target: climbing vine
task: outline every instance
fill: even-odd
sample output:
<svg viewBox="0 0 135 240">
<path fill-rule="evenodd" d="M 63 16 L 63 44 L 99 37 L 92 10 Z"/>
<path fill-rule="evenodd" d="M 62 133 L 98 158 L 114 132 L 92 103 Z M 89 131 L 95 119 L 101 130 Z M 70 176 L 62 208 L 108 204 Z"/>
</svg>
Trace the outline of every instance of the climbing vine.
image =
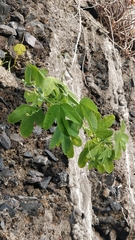
<svg viewBox="0 0 135 240">
<path fill-rule="evenodd" d="M 56 78 L 48 76 L 48 71 L 44 69 L 39 69 L 35 66 L 31 64 L 28 64 L 25 71 L 24 85 L 28 87 L 24 94 L 24 96 L 26 103 L 18 107 L 9 115 L 8 120 L 12 124 L 20 122 L 20 132 L 23 137 L 28 137 L 32 133 L 35 123 L 47 131 L 55 122 L 56 128 L 50 143 L 50 148 L 54 148 L 56 146 L 61 146 L 63 152 L 68 158 L 72 158 L 74 155 L 74 146 L 81 147 L 82 143 L 79 133 L 82 128 L 87 136 L 87 141 L 78 159 L 78 164 L 82 169 L 86 164 L 89 169 L 95 168 L 101 173 L 105 172 L 105 171 L 109 173 L 113 171 L 114 167 L 114 160 L 121 158 L 122 151 L 126 149 L 126 144 L 128 140 L 128 137 L 125 133 L 125 124 L 122 120 L 119 131 L 115 131 L 112 127 L 114 123 L 115 119 L 114 115 L 101 116 L 94 102 L 90 99 L 86 97 L 83 98 L 79 101 L 66 85 Z"/>
</svg>

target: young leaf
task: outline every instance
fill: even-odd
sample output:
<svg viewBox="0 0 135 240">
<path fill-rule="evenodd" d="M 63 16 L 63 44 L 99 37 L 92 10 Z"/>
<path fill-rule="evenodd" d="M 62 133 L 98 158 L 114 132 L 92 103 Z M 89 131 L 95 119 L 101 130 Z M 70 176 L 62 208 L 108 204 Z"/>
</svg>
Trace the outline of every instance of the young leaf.
<svg viewBox="0 0 135 240">
<path fill-rule="evenodd" d="M 114 165 L 112 160 L 111 159 L 107 159 L 107 157 L 104 161 L 103 166 L 105 170 L 107 173 L 111 173 L 114 169 Z"/>
<path fill-rule="evenodd" d="M 14 123 L 18 122 L 23 119 L 24 116 L 28 114 L 30 115 L 38 110 L 38 108 L 30 106 L 26 104 L 22 104 L 22 105 L 18 107 L 8 116 L 8 120 L 10 123 Z"/>
<path fill-rule="evenodd" d="M 115 120 L 115 116 L 113 115 L 108 115 L 104 117 L 98 122 L 98 126 L 97 131 L 104 129 L 106 129 L 112 126 Z"/>
<path fill-rule="evenodd" d="M 79 136 L 75 136 L 77 137 L 72 137 L 72 141 L 73 145 L 78 146 L 76 147 L 80 147 L 82 144 L 82 142 Z"/>
<path fill-rule="evenodd" d="M 96 133 L 96 137 L 100 138 L 101 139 L 105 139 L 111 137 L 113 134 L 113 130 L 103 129 L 100 128 L 100 130 L 97 130 Z"/>
<path fill-rule="evenodd" d="M 50 128 L 54 122 L 57 117 L 58 112 L 59 114 L 59 110 L 60 106 L 57 104 L 53 105 L 48 109 L 48 110 L 45 116 L 43 124 L 43 128 L 46 130 Z"/>
<path fill-rule="evenodd" d="M 88 123 L 91 131 L 94 132 L 96 131 L 97 127 L 97 119 L 94 113 L 83 106 L 81 106 L 82 112 Z"/>
<path fill-rule="evenodd" d="M 23 137 L 27 137 L 30 136 L 31 132 L 32 133 L 34 125 L 34 120 L 33 115 L 29 115 L 31 116 L 24 116 L 21 122 L 20 128 L 20 132 Z"/>
<path fill-rule="evenodd" d="M 84 148 L 80 154 L 79 156 L 78 163 L 79 167 L 81 168 L 85 167 L 86 163 L 88 162 L 88 158 L 86 157 L 88 153 L 88 148 Z"/>
<path fill-rule="evenodd" d="M 62 134 L 59 128 L 57 127 L 59 126 L 57 126 L 50 142 L 50 143 L 49 147 L 52 148 L 53 148 L 58 145 L 58 142 L 60 145 L 61 139 L 61 134 Z"/>
<path fill-rule="evenodd" d="M 80 105 L 84 107 L 84 109 L 87 109 L 87 112 L 89 110 L 93 111 L 97 113 L 98 111 L 97 107 L 94 102 L 90 99 L 86 97 L 85 97 L 81 99 L 80 104 Z"/>
<path fill-rule="evenodd" d="M 64 113 L 66 117 L 75 123 L 80 124 L 81 123 L 82 125 L 82 121 L 80 117 L 74 108 L 72 107 L 67 103 L 62 103 L 60 106 Z"/>
<path fill-rule="evenodd" d="M 35 122 L 38 126 L 43 127 L 43 123 L 44 119 L 45 116 L 43 111 L 41 110 L 43 109 L 38 109 L 33 115 L 34 122 Z"/>
<path fill-rule="evenodd" d="M 16 44 L 14 47 L 14 51 L 16 52 L 17 56 L 22 55 L 26 50 L 26 49 L 25 45 L 21 44 Z"/>
<path fill-rule="evenodd" d="M 36 91 L 25 91 L 24 95 L 24 99 L 25 98 L 27 103 L 33 103 L 36 107 L 38 104 L 38 100 L 40 96 L 39 95 Z"/>
</svg>

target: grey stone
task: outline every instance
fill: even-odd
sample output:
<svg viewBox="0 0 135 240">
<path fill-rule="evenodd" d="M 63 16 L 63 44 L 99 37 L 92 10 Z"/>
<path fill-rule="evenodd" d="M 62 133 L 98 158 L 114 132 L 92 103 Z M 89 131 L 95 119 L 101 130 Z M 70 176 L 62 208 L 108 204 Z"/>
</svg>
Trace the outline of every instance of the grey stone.
<svg viewBox="0 0 135 240">
<path fill-rule="evenodd" d="M 48 156 L 49 159 L 55 161 L 55 162 L 58 161 L 58 160 L 51 151 L 47 150 L 46 149 L 43 153 L 43 154 Z"/>
<path fill-rule="evenodd" d="M 30 184 L 38 183 L 42 181 L 42 178 L 40 177 L 34 176 L 36 177 L 28 178 L 27 177 L 26 182 Z"/>
<path fill-rule="evenodd" d="M 9 150 L 11 146 L 11 142 L 9 137 L 7 136 L 5 132 L 4 131 L 1 135 L 0 133 L 0 143 L 4 149 Z"/>
<path fill-rule="evenodd" d="M 110 204 L 111 207 L 113 211 L 117 211 L 121 210 L 121 204 L 117 202 L 114 202 Z"/>
<path fill-rule="evenodd" d="M 9 12 L 10 8 L 10 6 L 6 4 L 1 0 L 0 1 L 0 23 L 3 23 L 5 20 Z"/>
<path fill-rule="evenodd" d="M 37 135 L 40 135 L 42 132 L 42 128 L 39 126 L 35 126 L 33 132 L 34 133 Z"/>
<path fill-rule="evenodd" d="M 6 58 L 5 57 L 5 52 L 1 50 L 0 51 L 0 59 Z"/>
<path fill-rule="evenodd" d="M 35 202 L 28 203 L 24 202 L 21 202 L 20 204 L 22 208 L 23 213 L 29 213 L 29 214 L 34 216 L 37 215 L 37 211 L 38 209 L 41 205 L 41 203 Z"/>
<path fill-rule="evenodd" d="M 18 26 L 17 31 L 19 38 L 20 39 L 22 39 L 24 35 L 25 29 L 24 27 L 20 26 Z"/>
<path fill-rule="evenodd" d="M 44 177 L 44 176 L 41 172 L 34 170 L 31 169 L 29 170 L 27 175 L 31 176 L 32 177 L 36 177 L 34 176 L 39 177 Z"/>
<path fill-rule="evenodd" d="M 0 203 L 0 211 L 3 211 L 4 209 L 8 209 L 9 213 L 9 214 L 11 218 L 15 216 L 15 212 L 13 208 L 9 207 L 11 206 L 6 203 L 2 203 L 1 205 Z"/>
<path fill-rule="evenodd" d="M 20 142 L 24 142 L 24 139 L 18 134 L 14 133 L 10 135 L 10 139 L 12 140 L 20 143 Z"/>
<path fill-rule="evenodd" d="M 3 158 L 0 157 L 0 170 L 1 172 L 4 168 Z"/>
<path fill-rule="evenodd" d="M 11 170 L 7 168 L 4 168 L 0 173 L 0 177 L 10 177 L 14 175 L 14 170 Z"/>
<path fill-rule="evenodd" d="M 48 158 L 41 155 L 36 156 L 33 160 L 33 163 L 35 163 L 39 165 L 44 165 L 45 166 L 51 163 L 48 159 Z"/>
<path fill-rule="evenodd" d="M 33 21 L 29 22 L 25 25 L 26 31 L 27 29 L 28 33 L 30 28 L 32 33 L 33 31 L 34 35 L 43 35 L 41 36 L 45 35 L 44 28 L 44 24 L 42 24 L 39 20 L 35 19 Z"/>
<path fill-rule="evenodd" d="M 37 50 L 43 50 L 44 48 L 42 44 L 33 36 L 31 34 L 27 32 L 26 31 L 24 35 L 25 37 L 25 41 L 32 47 Z"/>
<path fill-rule="evenodd" d="M 47 187 L 50 182 L 50 181 L 52 177 L 50 176 L 49 176 L 45 178 L 44 179 L 43 181 L 39 183 L 39 186 L 45 190 L 46 190 Z"/>
<path fill-rule="evenodd" d="M 30 151 L 26 151 L 23 155 L 23 157 L 28 158 L 32 158 L 33 156 L 33 155 Z"/>
<path fill-rule="evenodd" d="M 1 24 L 0 27 L 0 33 L 6 35 L 7 36 L 12 35 L 16 36 L 17 34 L 15 30 L 14 28 L 13 30 L 13 28 L 3 24 Z"/>
<path fill-rule="evenodd" d="M 11 20 L 14 21 L 18 22 L 20 24 L 24 24 L 24 19 L 23 15 L 18 12 L 14 11 L 14 14 L 13 12 L 14 15 L 11 15 Z"/>
</svg>

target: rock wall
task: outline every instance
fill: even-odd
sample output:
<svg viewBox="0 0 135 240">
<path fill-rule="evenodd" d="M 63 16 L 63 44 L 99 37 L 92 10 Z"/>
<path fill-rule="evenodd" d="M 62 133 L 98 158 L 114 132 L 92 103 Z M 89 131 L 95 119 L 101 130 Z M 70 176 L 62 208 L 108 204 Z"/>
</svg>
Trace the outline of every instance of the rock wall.
<svg viewBox="0 0 135 240">
<path fill-rule="evenodd" d="M 106 174 L 100 175 L 94 171 L 89 172 L 85 169 L 79 169 L 77 165 L 77 161 L 79 153 L 79 149 L 76 149 L 74 158 L 69 160 L 69 175 L 71 198 L 73 209 L 71 222 L 73 239 L 85 239 L 89 240 L 96 239 L 107 239 L 114 240 L 135 239 L 134 215 L 135 207 L 135 192 L 134 181 L 135 177 L 134 173 L 135 169 L 134 160 L 134 129 L 133 125 L 134 121 L 133 117 L 134 99 L 134 84 L 135 78 L 134 71 L 134 57 L 132 58 L 127 56 L 121 57 L 118 51 L 108 38 L 106 30 L 87 12 L 79 7 L 86 6 L 83 0 L 80 5 L 80 1 L 50 1 L 48 5 L 51 21 L 52 37 L 50 43 L 50 55 L 47 61 L 50 72 L 50 74 L 56 76 L 66 83 L 75 94 L 80 98 L 87 95 L 91 97 L 97 104 L 100 110 L 103 114 L 114 113 L 116 117 L 116 129 L 120 119 L 124 119 L 127 125 L 127 132 L 130 138 L 125 152 L 120 160 L 116 162 L 114 173 L 108 175 Z M 129 110 L 132 101 L 132 111 Z M 86 137 L 82 136 L 84 143 Z"/>
<path fill-rule="evenodd" d="M 37 213 L 31 218 L 27 210 L 22 211 L 18 198 L 14 200 L 18 208 L 15 214 L 14 223 L 14 229 L 12 226 L 12 220 L 8 214 L 3 213 L 3 208 L 0 209 L 0 216 L 2 216 L 0 234 L 0 238 L 5 239 L 39 239 L 40 233 L 40 240 L 46 239 L 67 240 L 73 239 L 78 240 L 135 240 L 135 185 L 134 187 L 135 173 L 134 157 L 135 147 L 134 133 L 135 115 L 135 64 L 134 57 L 126 56 L 121 56 L 119 51 L 109 39 L 106 29 L 97 21 L 92 16 L 85 8 L 88 2 L 84 0 L 49 0 L 43 1 L 33 0 L 29 0 L 25 6 L 23 1 L 17 1 L 17 10 L 15 1 L 0 1 L 3 9 L 7 10 L 6 15 L 3 20 L 4 11 L 0 12 L 2 23 L 8 17 L 7 22 L 14 26 L 9 15 L 9 5 L 14 13 L 20 20 L 14 39 L 19 42 L 22 40 L 19 34 L 22 30 L 19 25 L 25 26 L 23 30 L 28 34 L 24 34 L 24 39 L 28 49 L 25 57 L 17 61 L 16 77 L 22 68 L 22 71 L 28 60 L 41 67 L 47 67 L 49 70 L 49 74 L 58 78 L 65 82 L 80 100 L 84 96 L 89 96 L 97 105 L 101 114 L 106 114 L 113 113 L 116 117 L 115 128 L 118 129 L 121 118 L 126 122 L 129 139 L 126 150 L 119 161 L 116 161 L 114 173 L 108 174 L 100 174 L 94 170 L 80 169 L 77 164 L 79 153 L 81 149 L 76 148 L 74 158 L 69 160 L 68 169 L 67 168 L 67 161 L 64 167 L 64 171 L 69 173 L 69 178 L 70 200 L 68 198 L 67 189 L 61 188 L 57 188 L 55 182 L 50 184 L 50 192 L 42 191 L 32 185 L 26 187 L 25 192 L 23 192 L 26 183 L 24 179 L 27 175 L 28 168 L 33 167 L 27 163 L 29 162 L 20 155 L 20 144 L 18 152 L 13 154 L 13 159 L 10 158 L 12 151 L 16 152 L 16 147 L 3 152 L 4 163 L 11 166 L 12 161 L 16 171 L 16 178 L 21 175 L 19 190 L 15 187 L 8 189 L 8 183 L 10 179 L 2 180 L 2 188 L 1 205 L 7 201 L 12 206 L 12 201 L 18 194 L 22 194 L 25 202 L 25 206 L 27 209 L 27 203 L 26 199 L 31 200 L 31 196 L 36 196 L 36 201 L 38 201 L 39 214 Z M 8 89 L 1 87 L 1 95 L 5 97 L 12 110 L 18 100 L 18 96 L 22 96 L 19 100 L 18 105 L 23 99 L 22 94 L 18 95 L 20 90 L 17 87 L 15 79 L 2 67 L 0 67 L 0 81 L 4 87 L 8 86 Z M 0 39 L 2 50 L 8 49 L 6 42 L 10 33 L 6 26 L 1 26 L 0 31 L 2 35 Z M 57 163 L 53 163 L 51 171 L 58 177 L 62 170 L 62 166 L 64 159 L 63 161 Z M 37 149 L 38 153 L 42 154 L 43 143 L 41 139 L 46 139 L 44 134 L 40 139 L 34 137 L 31 141 L 36 144 L 40 141 L 40 145 Z M 30 140 L 25 140 L 21 150 L 26 151 L 30 144 Z M 9 110 L 4 104 L 5 109 L 1 111 L 1 119 L 6 111 L 6 120 Z M 15 167 L 18 163 L 18 159 L 22 161 L 20 167 Z M 85 136 L 81 133 L 82 142 L 85 143 Z M 5 193 L 11 197 L 4 200 Z M 3 108 L 3 98 L 1 98 L 2 106 Z M 9 103 L 11 98 L 14 103 Z M 15 11 L 21 11 L 20 15 Z M 10 129 L 11 133 L 16 129 Z M 32 44 L 29 38 L 33 39 Z M 35 145 L 31 145 L 33 150 Z"/>
</svg>

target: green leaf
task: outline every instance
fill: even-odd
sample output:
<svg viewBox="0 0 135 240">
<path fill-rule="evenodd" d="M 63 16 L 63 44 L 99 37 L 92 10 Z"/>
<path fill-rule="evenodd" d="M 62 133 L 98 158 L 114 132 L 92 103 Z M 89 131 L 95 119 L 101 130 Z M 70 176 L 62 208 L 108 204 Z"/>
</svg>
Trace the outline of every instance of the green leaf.
<svg viewBox="0 0 135 240">
<path fill-rule="evenodd" d="M 48 77 L 44 78 L 44 79 L 40 84 L 40 86 L 43 92 L 45 97 L 49 96 L 56 88 L 55 82 L 55 78 L 51 77 Z"/>
<path fill-rule="evenodd" d="M 74 154 L 74 150 L 72 142 L 70 142 L 70 147 L 66 154 L 68 158 L 73 158 Z"/>
<path fill-rule="evenodd" d="M 97 130 L 98 132 L 101 128 L 102 131 L 102 129 L 106 129 L 110 127 L 114 124 L 115 118 L 115 116 L 111 114 L 112 115 L 108 115 L 104 117 L 98 122 L 98 126 Z"/>
<path fill-rule="evenodd" d="M 20 128 L 20 132 L 23 137 L 27 137 L 30 136 L 31 132 L 32 133 L 34 125 L 34 119 L 32 114 L 31 116 L 27 116 L 23 117 L 22 121 L 21 122 Z"/>
<path fill-rule="evenodd" d="M 97 107 L 94 102 L 90 99 L 86 97 L 85 97 L 81 99 L 80 104 L 80 105 L 84 107 L 85 110 L 87 107 L 87 112 L 89 110 L 93 111 L 97 113 L 98 111 Z"/>
<path fill-rule="evenodd" d="M 79 156 L 78 163 L 79 167 L 81 168 L 85 167 L 86 163 L 88 162 L 88 158 L 86 157 L 88 153 L 88 148 L 84 148 L 80 154 Z"/>
<path fill-rule="evenodd" d="M 30 106 L 26 104 L 22 104 L 22 105 L 18 107 L 8 116 L 8 120 L 10 123 L 14 123 L 18 122 L 23 119 L 24 116 L 28 114 L 30 115 L 38 110 L 38 108 Z"/>
<path fill-rule="evenodd" d="M 25 91 L 24 95 L 24 99 L 25 98 L 27 103 L 32 103 L 37 106 L 38 104 L 39 94 L 35 91 Z"/>
<path fill-rule="evenodd" d="M 40 70 L 45 77 L 48 73 L 48 70 L 46 69 L 40 69 Z"/>
<path fill-rule="evenodd" d="M 44 121 L 43 124 L 43 128 L 46 130 L 50 128 L 54 122 L 57 117 L 58 112 L 59 114 L 59 110 L 60 106 L 57 104 L 53 105 L 50 107 L 45 115 Z"/>
<path fill-rule="evenodd" d="M 21 44 L 16 44 L 14 47 L 14 51 L 16 52 L 17 56 L 22 55 L 26 50 L 26 49 L 25 45 Z"/>
<path fill-rule="evenodd" d="M 107 173 L 111 173 L 114 169 L 114 165 L 112 160 L 106 158 L 104 161 L 103 166 L 105 170 Z"/>
<path fill-rule="evenodd" d="M 66 156 L 69 151 L 71 147 L 71 143 L 72 144 L 69 136 L 65 136 L 63 133 L 61 136 L 61 141 L 62 149 L 64 154 L 65 154 Z"/>
<path fill-rule="evenodd" d="M 72 141 L 73 145 L 78 146 L 76 147 L 80 147 L 82 144 L 82 142 L 79 136 L 75 136 L 77 137 L 72 137 Z"/>
<path fill-rule="evenodd" d="M 75 123 L 80 124 L 81 123 L 82 125 L 82 121 L 80 117 L 74 108 L 72 107 L 67 103 L 62 103 L 60 106 L 64 113 L 66 117 Z"/>
<path fill-rule="evenodd" d="M 103 129 L 99 129 L 101 130 L 97 130 L 96 133 L 96 137 L 100 138 L 101 139 L 105 139 L 111 137 L 113 134 L 113 130 Z"/>
<path fill-rule="evenodd" d="M 105 172 L 104 166 L 99 164 L 98 166 L 97 164 L 97 169 L 99 173 L 101 173 Z"/>
<path fill-rule="evenodd" d="M 81 106 L 83 114 L 87 121 L 89 125 L 91 131 L 94 132 L 96 131 L 97 127 L 97 119 L 94 113 L 93 112 L 88 110 L 88 109 L 83 106 Z"/>
<path fill-rule="evenodd" d="M 44 119 L 45 116 L 43 111 L 41 110 L 43 109 L 38 109 L 38 111 L 36 111 L 33 115 L 34 122 L 41 127 L 43 127 L 43 123 Z"/>
<path fill-rule="evenodd" d="M 57 126 L 50 142 L 50 143 L 49 147 L 52 148 L 54 148 L 57 144 L 58 146 L 58 142 L 60 145 L 61 139 L 61 134 L 62 134 L 59 128 L 57 127 L 59 126 Z"/>
</svg>

